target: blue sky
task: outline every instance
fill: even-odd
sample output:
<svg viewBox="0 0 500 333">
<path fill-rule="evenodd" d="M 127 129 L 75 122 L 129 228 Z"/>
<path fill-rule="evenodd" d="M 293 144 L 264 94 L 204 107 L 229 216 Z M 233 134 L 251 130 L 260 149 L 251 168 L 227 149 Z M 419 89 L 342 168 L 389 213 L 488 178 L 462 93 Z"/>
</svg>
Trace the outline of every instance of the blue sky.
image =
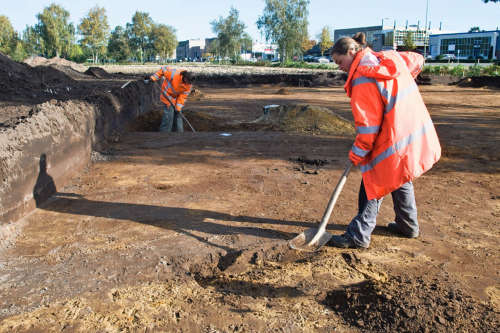
<svg viewBox="0 0 500 333">
<path fill-rule="evenodd" d="M 171 25 L 177 30 L 177 36 L 179 40 L 210 37 L 214 35 L 211 30 L 210 22 L 220 16 L 226 17 L 232 5 L 240 12 L 240 18 L 247 26 L 247 32 L 256 40 L 260 40 L 261 36 L 255 23 L 265 7 L 264 0 L 165 0 L 161 1 L 133 0 L 60 0 L 56 1 L 42 0 L 4 0 L 0 9 L 0 15 L 6 15 L 16 30 L 20 32 L 28 25 L 36 24 L 36 14 L 52 3 L 60 5 L 70 12 L 70 21 L 77 25 L 93 6 L 98 5 L 106 9 L 110 26 L 125 25 L 137 10 L 149 13 L 155 22 Z M 315 39 L 325 25 L 332 29 L 361 26 L 380 25 L 383 19 L 392 26 L 395 19 L 398 26 L 404 26 L 407 19 L 409 24 L 424 24 L 426 13 L 426 0 L 363 0 L 345 1 L 311 0 L 309 7 L 309 30 L 311 38 Z M 433 28 L 437 28 L 442 21 L 444 30 L 463 32 L 476 25 L 485 30 L 493 30 L 500 26 L 500 3 L 484 3 L 480 0 L 429 0 L 429 20 Z"/>
</svg>

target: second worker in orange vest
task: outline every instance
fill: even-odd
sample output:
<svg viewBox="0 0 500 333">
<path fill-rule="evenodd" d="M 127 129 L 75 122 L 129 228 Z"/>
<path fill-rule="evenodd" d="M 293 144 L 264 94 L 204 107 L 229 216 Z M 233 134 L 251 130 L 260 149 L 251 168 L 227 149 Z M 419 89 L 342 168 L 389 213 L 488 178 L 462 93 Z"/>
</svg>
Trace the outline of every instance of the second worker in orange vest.
<svg viewBox="0 0 500 333">
<path fill-rule="evenodd" d="M 181 114 L 183 108 L 186 100 L 190 93 L 192 88 L 192 82 L 194 78 L 191 72 L 175 69 L 165 66 L 164 66 L 149 78 L 153 81 L 161 80 L 161 94 L 160 98 L 164 105 L 164 111 L 162 116 L 162 120 L 159 131 L 162 132 L 171 132 L 175 130 L 178 132 L 183 132 L 183 120 Z"/>
</svg>

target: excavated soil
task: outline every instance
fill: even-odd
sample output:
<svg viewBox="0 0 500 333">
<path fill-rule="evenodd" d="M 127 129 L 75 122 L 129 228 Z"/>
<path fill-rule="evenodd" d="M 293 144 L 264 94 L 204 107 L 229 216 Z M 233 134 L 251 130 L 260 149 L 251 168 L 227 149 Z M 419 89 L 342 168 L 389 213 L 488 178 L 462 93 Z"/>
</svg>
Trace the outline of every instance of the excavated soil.
<svg viewBox="0 0 500 333">
<path fill-rule="evenodd" d="M 53 181 L 50 158 L 40 166 L 39 173 L 55 194 L 30 214 L 17 222 L 0 225 L 0 332 L 119 332 L 126 331 L 207 332 L 495 332 L 499 331 L 500 284 L 499 268 L 500 152 L 497 147 L 500 137 L 500 102 L 496 90 L 438 85 L 421 86 L 422 94 L 434 120 L 443 146 L 443 158 L 432 170 L 415 181 L 422 236 L 411 240 L 391 235 L 384 226 L 394 218 L 390 196 L 382 206 L 369 250 L 342 250 L 326 246 L 317 253 L 295 252 L 286 242 L 305 229 L 317 226 L 344 165 L 353 137 L 348 125 L 352 118 L 348 99 L 341 87 L 287 85 L 288 95 L 279 94 L 279 85 L 265 84 L 243 88 L 203 85 L 203 93 L 187 101 L 185 114 L 198 132 L 164 134 L 156 132 L 162 106 L 157 102 L 150 112 L 127 124 L 130 131 L 101 139 L 107 141 L 92 153 L 94 162 L 64 184 Z M 328 232 L 340 235 L 356 211 L 360 174 L 356 169 L 350 176 L 333 213 Z M 123 77 L 112 80 L 94 78 L 83 82 L 73 79 L 89 92 L 96 87 L 107 89 L 119 100 L 126 100 Z M 13 97 L 0 110 L 14 116 L 17 109 L 30 122 L 31 96 L 12 90 Z M 302 114 L 314 115 L 305 122 L 308 126 L 326 115 L 344 124 L 343 130 L 332 126 L 328 132 L 303 130 Z M 263 106 L 273 104 L 284 106 L 264 126 L 254 121 L 263 117 Z M 275 129 L 286 118 L 296 127 Z M 94 105 L 117 102 L 111 96 Z M 144 88 L 134 81 L 134 90 Z"/>
</svg>

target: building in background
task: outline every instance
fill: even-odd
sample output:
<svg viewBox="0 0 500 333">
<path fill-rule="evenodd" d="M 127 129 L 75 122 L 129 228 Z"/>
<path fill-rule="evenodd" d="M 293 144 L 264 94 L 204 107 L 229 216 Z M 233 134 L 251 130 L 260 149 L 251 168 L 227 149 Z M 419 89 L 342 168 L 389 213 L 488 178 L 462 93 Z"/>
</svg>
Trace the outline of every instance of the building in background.
<svg viewBox="0 0 500 333">
<path fill-rule="evenodd" d="M 179 61 L 191 61 L 214 60 L 218 58 L 217 45 L 217 38 L 207 38 L 205 39 L 192 39 L 179 42 L 176 51 L 176 59 Z M 246 50 L 242 48 L 240 56 L 242 60 L 251 60 L 258 59 L 274 61 L 279 59 L 278 49 L 277 45 L 264 43 L 252 42 L 252 49 Z"/>
<path fill-rule="evenodd" d="M 205 49 L 206 41 L 205 39 L 192 39 L 184 41 L 180 41 L 176 49 L 176 60 L 188 61 L 199 60 L 201 59 Z"/>
<path fill-rule="evenodd" d="M 406 23 L 405 27 L 397 27 L 395 21 L 393 26 L 383 24 L 376 26 L 361 27 L 342 29 L 338 29 L 334 31 L 334 42 L 343 37 L 351 37 L 359 32 L 364 32 L 366 36 L 368 45 L 375 51 L 387 50 L 388 49 L 400 50 L 404 48 L 405 40 L 410 32 L 411 34 L 412 40 L 417 50 L 423 53 L 428 53 L 429 41 L 429 36 L 434 33 L 442 33 L 441 27 L 438 29 L 431 29 L 429 23 L 429 28 L 421 27 L 419 23 L 416 25 L 409 25 Z"/>
<path fill-rule="evenodd" d="M 278 46 L 275 44 L 262 43 L 254 42 L 252 45 L 252 58 L 260 60 L 264 60 L 275 61 L 279 60 Z"/>
<path fill-rule="evenodd" d="M 483 59 L 500 59 L 500 30 L 495 30 L 493 31 L 458 33 L 434 34 L 430 36 L 430 55 L 434 58 L 438 57 L 441 55 L 458 59 L 470 60 Z"/>
<path fill-rule="evenodd" d="M 361 32 L 365 33 L 367 40 L 369 45 L 373 45 L 376 39 L 380 38 L 381 31 L 384 31 L 384 27 L 383 25 L 375 26 L 361 27 L 352 28 L 338 29 L 334 30 L 334 42 L 343 37 L 353 37 L 356 33 Z M 385 29 L 391 29 L 387 27 Z"/>
</svg>

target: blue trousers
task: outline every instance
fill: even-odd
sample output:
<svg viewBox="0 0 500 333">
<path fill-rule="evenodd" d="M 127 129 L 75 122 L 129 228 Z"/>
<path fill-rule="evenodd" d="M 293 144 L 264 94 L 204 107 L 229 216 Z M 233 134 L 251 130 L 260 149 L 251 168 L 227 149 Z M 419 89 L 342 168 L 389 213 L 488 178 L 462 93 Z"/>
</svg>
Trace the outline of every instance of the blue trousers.
<svg viewBox="0 0 500 333">
<path fill-rule="evenodd" d="M 346 232 L 346 236 L 352 239 L 357 246 L 364 247 L 368 247 L 370 243 L 371 235 L 376 225 L 376 218 L 383 198 L 368 200 L 363 182 L 362 180 L 360 188 L 358 200 L 358 214 L 352 220 L 348 226 Z M 410 181 L 391 193 L 394 205 L 395 217 L 395 221 L 403 234 L 413 237 L 419 236 L 419 227 L 417 217 L 417 211 L 413 185 Z"/>
<path fill-rule="evenodd" d="M 175 110 L 173 106 L 164 104 L 164 108 L 161 122 L 159 132 L 171 132 L 175 131 L 179 132 L 183 132 L 183 120 L 180 113 Z"/>
</svg>

